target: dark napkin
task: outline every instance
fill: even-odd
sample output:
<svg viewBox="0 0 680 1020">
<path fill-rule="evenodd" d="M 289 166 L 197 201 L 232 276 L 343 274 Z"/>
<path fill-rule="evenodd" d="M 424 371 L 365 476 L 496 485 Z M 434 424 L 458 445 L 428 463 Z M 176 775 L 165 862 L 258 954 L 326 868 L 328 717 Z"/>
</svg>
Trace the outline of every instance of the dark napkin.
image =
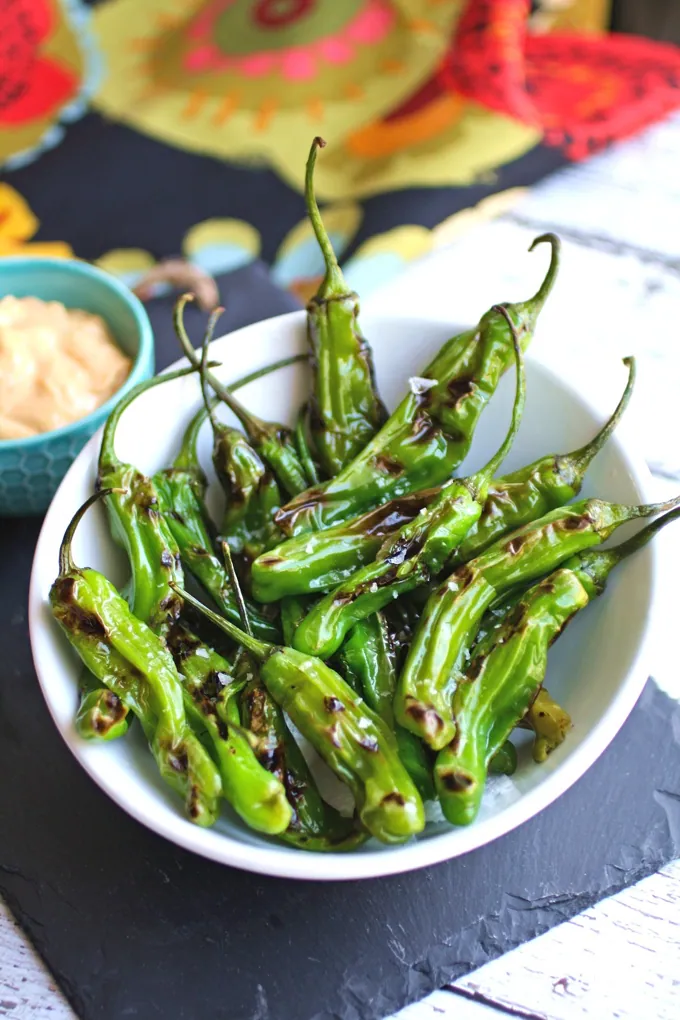
<svg viewBox="0 0 680 1020">
<path fill-rule="evenodd" d="M 456 860 L 403 876 L 354 883 L 305 883 L 259 877 L 214 864 L 175 847 L 131 820 L 94 785 L 67 750 L 48 715 L 31 662 L 25 610 L 31 559 L 40 524 L 37 520 L 4 521 L 0 599 L 0 633 L 5 664 L 0 697 L 0 890 L 81 1018 L 201 1020 L 371 1020 L 382 1017 L 543 932 L 605 896 L 639 880 L 680 854 L 680 709 L 650 681 L 631 716 L 610 748 L 577 784 L 542 814 L 496 842 Z M 227 326 L 240 324 L 254 306 L 261 316 L 281 311 L 281 293 L 262 285 L 254 266 L 221 282 Z M 164 298 L 150 308 L 158 330 L 158 367 L 176 357 L 169 324 L 170 301 Z M 252 286 L 251 295 L 239 311 L 239 300 Z M 200 314 L 192 310 L 198 335 Z"/>
</svg>

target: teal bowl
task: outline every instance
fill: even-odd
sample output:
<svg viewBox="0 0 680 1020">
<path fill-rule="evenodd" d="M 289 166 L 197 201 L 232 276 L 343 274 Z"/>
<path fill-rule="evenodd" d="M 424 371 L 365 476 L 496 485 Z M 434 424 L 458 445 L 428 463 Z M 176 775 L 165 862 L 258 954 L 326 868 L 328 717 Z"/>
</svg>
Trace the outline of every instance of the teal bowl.
<svg viewBox="0 0 680 1020">
<path fill-rule="evenodd" d="M 45 300 L 59 301 L 67 307 L 78 308 L 100 315 L 108 325 L 117 344 L 133 361 L 130 375 L 113 397 L 89 415 L 61 428 L 23 439 L 0 441 L 0 516 L 24 516 L 42 513 L 47 507 L 68 468 L 87 441 L 104 422 L 121 396 L 139 382 L 151 376 L 154 370 L 154 345 L 152 329 L 144 307 L 128 288 L 109 274 L 84 262 L 65 259 L 33 257 L 0 257 L 0 298 L 11 294 L 18 297 L 33 296 Z"/>
</svg>

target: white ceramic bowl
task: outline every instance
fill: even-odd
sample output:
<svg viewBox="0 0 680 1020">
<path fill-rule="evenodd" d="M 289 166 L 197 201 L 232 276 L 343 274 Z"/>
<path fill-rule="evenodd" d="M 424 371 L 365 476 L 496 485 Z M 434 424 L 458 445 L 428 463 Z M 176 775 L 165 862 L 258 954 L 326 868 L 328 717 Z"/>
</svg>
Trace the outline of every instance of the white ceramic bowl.
<svg viewBox="0 0 680 1020">
<path fill-rule="evenodd" d="M 72 753 L 106 793 L 136 819 L 181 846 L 226 864 L 265 874 L 304 879 L 353 879 L 398 873 L 455 857 L 501 836 L 543 809 L 575 782 L 606 748 L 631 710 L 645 682 L 656 575 L 652 545 L 618 568 L 604 597 L 577 618 L 552 651 L 546 685 L 571 714 L 575 725 L 564 744 L 541 766 L 532 763 L 528 747 L 520 748 L 520 764 L 514 778 L 492 781 L 476 823 L 456 830 L 434 819 L 417 839 L 398 847 L 384 847 L 372 841 L 353 854 L 308 854 L 280 845 L 246 829 L 225 807 L 214 829 L 193 827 L 182 815 L 182 805 L 160 779 L 137 726 L 123 740 L 101 745 L 82 741 L 73 729 L 79 663 L 51 617 L 46 596 L 57 571 L 57 551 L 67 521 L 93 488 L 100 435 L 92 438 L 69 470 L 48 511 L 36 549 L 30 590 L 29 621 L 35 666 L 50 713 Z M 530 358 L 527 362 L 527 405 L 521 429 L 505 468 L 512 470 L 548 452 L 567 452 L 588 441 L 613 407 L 587 405 L 570 386 Z M 117 434 L 119 455 L 150 473 L 167 465 L 174 456 L 183 428 L 200 403 L 196 377 L 187 377 L 150 390 L 124 414 Z M 408 376 L 419 374 L 454 328 L 449 323 L 366 316 L 361 324 L 373 347 L 381 393 L 390 408 L 401 398 Z M 267 363 L 305 349 L 305 313 L 297 312 L 250 326 L 213 343 L 210 356 L 223 363 L 217 374 L 227 382 Z M 584 493 L 622 502 L 646 502 L 649 493 L 647 468 L 634 450 L 635 440 L 625 422 L 591 467 Z M 238 395 L 256 414 L 292 423 L 308 388 L 307 367 L 297 364 L 249 386 Z M 97 506 L 83 519 L 74 544 L 76 563 L 101 569 L 117 584 L 127 579 L 124 559 L 109 537 L 102 508 Z M 514 373 L 508 374 L 481 420 L 467 467 L 479 466 L 492 453 L 506 429 L 514 388 Z M 210 465 L 210 438 L 207 428 L 202 436 L 202 463 Z M 210 497 L 218 499 L 214 482 Z"/>
</svg>

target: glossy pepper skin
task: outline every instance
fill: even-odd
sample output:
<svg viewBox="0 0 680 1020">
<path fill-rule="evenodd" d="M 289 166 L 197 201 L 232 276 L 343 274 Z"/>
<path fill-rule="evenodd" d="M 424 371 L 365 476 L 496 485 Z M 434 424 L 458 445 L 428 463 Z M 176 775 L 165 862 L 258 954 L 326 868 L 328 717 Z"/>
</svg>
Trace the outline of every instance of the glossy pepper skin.
<svg viewBox="0 0 680 1020">
<path fill-rule="evenodd" d="M 273 474 L 240 431 L 218 420 L 214 412 L 216 402 L 208 397 L 206 379 L 208 343 L 204 342 L 200 369 L 201 386 L 205 413 L 209 419 L 213 436 L 212 461 L 218 481 L 225 495 L 226 503 L 220 530 L 221 538 L 225 540 L 244 578 L 249 576 L 251 562 L 263 550 L 276 542 L 280 534 L 273 520 L 273 516 L 281 501 L 279 486 Z M 248 383 L 268 371 L 262 370 L 248 378 Z M 232 385 L 229 390 L 234 391 L 238 385 Z"/>
<path fill-rule="evenodd" d="M 399 759 L 393 738 L 380 718 L 368 709 L 339 675 L 319 660 L 287 648 L 268 645 L 255 639 L 201 605 L 186 592 L 181 592 L 182 597 L 191 605 L 198 609 L 260 661 L 260 676 L 270 694 L 340 779 L 350 787 L 354 795 L 360 820 L 369 833 L 385 843 L 400 843 L 424 829 L 425 819 L 421 798 Z"/>
<path fill-rule="evenodd" d="M 512 333 L 517 363 L 517 385 L 511 423 L 503 443 L 488 463 L 475 475 L 446 483 L 432 502 L 395 534 L 387 538 L 379 551 L 375 562 L 361 568 L 314 606 L 297 629 L 293 644 L 299 651 L 326 659 L 338 649 L 352 625 L 388 605 L 394 599 L 426 583 L 441 570 L 453 550 L 457 547 L 480 516 L 487 497 L 490 481 L 510 449 L 520 424 L 525 400 L 525 375 L 519 336 L 506 311 L 502 308 L 499 314 L 507 314 Z"/>
<path fill-rule="evenodd" d="M 635 358 L 629 357 L 622 360 L 629 371 L 627 384 L 617 407 L 610 418 L 592 440 L 580 449 L 567 454 L 546 456 L 492 483 L 481 517 L 473 526 L 450 560 L 451 566 L 466 562 L 486 549 L 504 534 L 536 519 L 548 512 L 566 504 L 579 494 L 587 471 L 594 458 L 610 438 L 628 406 L 634 389 L 636 373 Z"/>
<path fill-rule="evenodd" d="M 385 539 L 414 518 L 436 497 L 438 490 L 431 489 L 401 497 L 355 518 L 319 532 L 310 532 L 285 541 L 260 555 L 252 565 L 252 588 L 254 596 L 261 602 L 275 602 L 285 597 L 328 591 L 349 578 L 361 566 L 374 560 Z"/>
<path fill-rule="evenodd" d="M 283 783 L 260 763 L 239 717 L 238 699 L 242 686 L 232 678 L 230 664 L 219 654 L 201 641 L 181 621 L 174 624 L 168 635 L 168 646 L 183 680 L 183 696 L 186 715 L 198 735 L 205 734 L 219 768 L 224 796 L 240 817 L 250 828 L 268 835 L 277 835 L 287 828 L 293 815 Z"/>
<path fill-rule="evenodd" d="M 680 515 L 677 510 L 667 514 L 618 547 L 610 550 L 592 550 L 575 555 L 560 568 L 528 590 L 499 628 L 481 642 L 456 690 L 453 701 L 456 734 L 451 744 L 439 753 L 435 767 L 436 785 L 444 814 L 452 824 L 465 825 L 475 819 L 481 801 L 489 758 L 498 751 L 513 729 L 528 712 L 544 680 L 549 649 L 572 617 L 603 591 L 610 571 L 626 557 L 646 544 L 660 529 Z"/>
<path fill-rule="evenodd" d="M 295 426 L 295 443 L 299 458 L 305 472 L 308 485 L 312 486 L 319 484 L 319 472 L 310 445 L 308 437 L 309 425 L 309 404 L 305 403 L 301 406 Z"/>
<path fill-rule="evenodd" d="M 290 496 L 295 496 L 307 487 L 306 475 L 297 451 L 292 431 L 280 423 L 269 423 L 250 413 L 211 372 L 207 371 L 205 376 L 211 387 L 237 418 L 243 427 L 249 442 L 273 472 L 282 489 Z M 194 298 L 192 294 L 184 294 L 178 301 L 174 310 L 174 326 L 184 353 L 194 368 L 199 368 L 200 360 L 186 332 L 183 321 L 183 314 L 186 303 Z"/>
<path fill-rule="evenodd" d="M 477 327 L 450 339 L 422 375 L 436 384 L 430 387 L 414 386 L 379 431 L 356 457 L 331 481 L 301 493 L 280 510 L 275 520 L 288 537 L 330 527 L 407 493 L 438 485 L 448 480 L 467 454 L 478 419 L 512 360 L 512 339 L 508 324 L 502 314 L 492 309 L 483 316 Z M 552 287 L 558 268 L 559 240 L 550 233 L 536 239 L 531 247 L 548 240 L 552 249 L 550 268 L 537 294 L 526 302 L 506 305 L 525 350 L 531 340 L 538 315 Z"/>
<path fill-rule="evenodd" d="M 120 419 L 127 408 L 144 392 L 167 381 L 189 374 L 192 370 L 182 369 L 149 379 L 130 390 L 116 406 L 105 424 L 98 464 L 97 489 L 116 489 L 105 500 L 112 537 L 126 552 L 132 569 L 129 585 L 131 607 L 134 614 L 161 636 L 180 614 L 181 602 L 170 586 L 171 581 L 183 583 L 183 575 L 178 546 L 160 510 L 159 495 L 154 482 L 130 464 L 120 461 L 115 452 L 115 436 Z"/>
<path fill-rule="evenodd" d="M 317 852 L 335 852 L 353 849 L 367 839 L 367 834 L 359 829 L 353 819 L 343 817 L 321 797 L 317 785 L 301 752 L 286 723 L 283 713 L 262 682 L 259 671 L 259 666 L 249 654 L 240 659 L 239 675 L 246 676 L 246 684 L 241 697 L 241 714 L 243 723 L 255 739 L 255 752 L 263 767 L 269 770 L 283 785 L 291 811 L 291 819 L 285 830 L 278 834 L 281 840 L 300 849 Z"/>
<path fill-rule="evenodd" d="M 415 736 L 395 723 L 392 705 L 397 677 L 391 636 L 383 613 L 376 613 L 355 625 L 350 632 L 339 654 L 343 675 L 352 688 L 360 692 L 369 708 L 379 716 L 394 735 L 399 756 L 424 801 L 434 798 L 434 788 L 431 756 L 424 744 Z"/>
<path fill-rule="evenodd" d="M 73 562 L 71 547 L 74 532 L 84 513 L 98 497 L 112 495 L 106 489 L 88 499 L 78 511 L 66 530 L 59 554 L 59 574 L 51 588 L 49 597 L 53 615 L 84 664 L 100 682 L 105 683 L 138 717 L 162 776 L 184 799 L 188 816 L 196 824 L 209 827 L 216 819 L 222 786 L 219 773 L 209 756 L 188 725 L 184 710 L 182 688 L 173 660 L 163 641 L 132 613 L 126 601 L 103 575 L 94 570 L 78 568 Z"/>
<path fill-rule="evenodd" d="M 153 479 L 157 493 L 158 507 L 177 545 L 182 563 L 211 597 L 221 612 L 235 623 L 240 619 L 238 607 L 225 566 L 215 552 L 211 533 L 212 527 L 204 504 L 205 478 L 199 464 L 196 445 L 198 433 L 202 419 L 198 414 L 190 423 L 185 433 L 180 450 L 171 468 L 156 474 Z M 248 608 L 254 633 L 266 640 L 278 640 L 278 628 L 252 602 Z"/>
<path fill-rule="evenodd" d="M 112 424 L 108 460 L 109 480 L 113 483 L 117 471 L 136 482 L 136 491 L 146 493 L 145 502 L 157 500 L 149 505 L 162 512 L 164 527 L 159 528 L 155 512 L 138 517 L 139 529 L 126 517 L 124 501 L 112 510 L 123 515 L 118 522 L 121 542 L 129 553 L 132 575 L 125 596 L 134 609 L 163 633 L 174 624 L 179 607 L 174 593 L 167 586 L 167 580 L 176 576 L 177 560 L 170 569 L 167 565 L 167 554 L 181 553 L 180 557 L 191 570 L 192 562 L 197 568 L 193 573 L 215 600 L 221 611 L 238 620 L 238 613 L 220 561 L 211 554 L 210 523 L 204 503 L 206 480 L 198 459 L 197 448 L 198 435 L 208 413 L 202 409 L 190 422 L 185 433 L 180 451 L 171 469 L 157 474 L 150 482 L 130 465 L 120 465 L 114 450 L 116 422 Z M 111 691 L 96 684 L 94 678 L 85 676 L 81 684 L 81 699 L 75 722 L 79 734 L 87 739 L 112 740 L 124 735 L 128 727 L 126 707 L 119 703 Z M 279 631 L 256 607 L 251 606 L 252 626 L 260 636 L 275 640 Z M 237 380 L 231 387 L 235 390 L 299 359 L 295 357 L 282 360 Z M 136 394 L 176 376 L 173 372 L 141 385 Z M 153 584 L 154 551 L 161 560 L 157 586 Z M 129 398 L 125 398 L 121 413 L 129 404 Z"/>
<path fill-rule="evenodd" d="M 516 586 L 528 583 L 550 572 L 569 557 L 605 541 L 616 528 L 627 521 L 656 514 L 672 508 L 677 502 L 644 506 L 628 506 L 590 499 L 555 510 L 499 540 L 472 561 L 457 568 L 428 599 L 401 674 L 395 699 L 395 715 L 399 723 L 418 735 L 437 751 L 453 740 L 455 729 L 451 706 L 464 657 L 472 645 L 484 614 L 501 595 Z"/>
<path fill-rule="evenodd" d="M 283 596 L 329 591 L 347 579 L 361 566 L 374 560 L 383 541 L 433 502 L 441 489 L 433 488 L 402 497 L 350 520 L 318 532 L 307 533 L 287 540 L 263 553 L 254 563 L 252 569 L 253 592 L 260 602 L 276 601 Z M 596 436 L 582 448 L 569 454 L 545 456 L 514 472 L 491 482 L 480 519 L 472 527 L 449 561 L 450 566 L 465 562 L 485 549 L 505 533 L 530 522 L 573 499 L 580 491 L 588 467 L 614 431 L 629 403 L 635 380 L 635 360 L 627 357 L 623 362 L 629 367 L 629 379 L 623 395 L 613 415 Z"/>
<path fill-rule="evenodd" d="M 359 297 L 347 287 L 328 236 L 324 228 L 314 194 L 313 177 L 318 148 L 325 146 L 324 140 L 318 137 L 313 140 L 306 168 L 305 198 L 308 215 L 324 258 L 325 275 L 316 294 L 307 305 L 307 337 L 312 356 L 313 379 L 310 403 L 310 426 L 313 446 L 325 475 L 333 478 L 359 453 L 384 421 L 385 415 L 376 391 L 371 352 L 358 327 Z"/>
</svg>

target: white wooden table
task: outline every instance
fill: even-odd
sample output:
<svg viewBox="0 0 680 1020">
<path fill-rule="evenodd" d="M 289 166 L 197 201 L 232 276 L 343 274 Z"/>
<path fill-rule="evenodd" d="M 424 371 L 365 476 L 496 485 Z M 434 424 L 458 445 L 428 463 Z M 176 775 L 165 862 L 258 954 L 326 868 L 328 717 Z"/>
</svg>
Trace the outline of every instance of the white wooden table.
<svg viewBox="0 0 680 1020">
<path fill-rule="evenodd" d="M 428 309 L 434 317 L 455 317 L 459 321 L 474 321 L 489 302 L 488 281 L 495 280 L 493 299 L 523 297 L 536 277 L 535 263 L 521 256 L 533 236 L 551 228 L 565 241 L 560 281 L 543 314 L 533 352 L 550 363 L 557 351 L 570 350 L 570 363 L 583 370 L 589 386 L 605 386 L 612 357 L 636 354 L 639 362 L 639 391 L 629 413 L 636 416 L 647 459 L 656 476 L 659 496 L 676 494 L 680 483 L 680 114 L 582 166 L 563 170 L 535 188 L 502 218 L 475 228 L 451 244 L 447 243 L 369 301 L 373 308 L 408 311 Z M 675 862 L 653 876 L 485 966 L 455 984 L 400 1012 L 398 1020 L 499 1020 L 504 1015 L 555 1020 L 610 1020 L 678 1020 L 680 1016 L 680 862 Z M 0 903 L 0 1015 L 17 1020 L 66 1020 L 74 1015 L 5 907 Z M 660 637 L 651 670 L 664 690 L 680 701 L 677 659 Z M 665 544 L 665 584 L 680 572 L 680 536 L 669 531 L 658 539 Z M 677 628 L 678 597 L 669 595 L 667 627 L 659 626 L 659 635 Z"/>
</svg>

